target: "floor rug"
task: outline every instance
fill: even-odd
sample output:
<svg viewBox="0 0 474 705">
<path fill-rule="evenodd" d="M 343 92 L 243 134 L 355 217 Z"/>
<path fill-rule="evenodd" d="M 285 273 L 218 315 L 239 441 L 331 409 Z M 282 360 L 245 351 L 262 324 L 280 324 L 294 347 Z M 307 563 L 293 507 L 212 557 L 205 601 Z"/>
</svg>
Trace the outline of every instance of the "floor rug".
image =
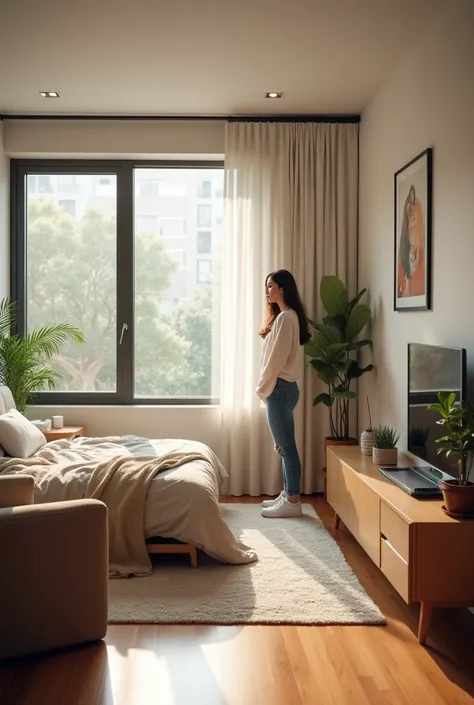
<svg viewBox="0 0 474 705">
<path fill-rule="evenodd" d="M 149 577 L 109 580 L 109 623 L 160 624 L 305 624 L 309 625 L 364 624 L 385 624 L 383 615 L 361 585 L 337 545 L 310 504 L 303 504 L 303 517 L 282 519 L 266 519 L 261 516 L 259 504 L 222 504 L 222 511 L 234 534 L 257 551 L 259 562 L 237 566 L 222 564 L 200 552 L 198 569 L 193 569 L 185 557 L 155 559 L 153 574 Z"/>
</svg>

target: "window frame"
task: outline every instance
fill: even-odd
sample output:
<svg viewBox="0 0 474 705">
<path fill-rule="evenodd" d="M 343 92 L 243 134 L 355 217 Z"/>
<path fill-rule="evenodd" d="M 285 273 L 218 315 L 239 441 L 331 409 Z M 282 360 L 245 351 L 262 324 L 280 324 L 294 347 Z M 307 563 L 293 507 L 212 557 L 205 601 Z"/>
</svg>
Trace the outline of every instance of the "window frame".
<svg viewBox="0 0 474 705">
<path fill-rule="evenodd" d="M 139 405 L 174 406 L 217 405 L 221 401 L 216 397 L 134 397 L 134 169 L 152 168 L 193 169 L 224 169 L 224 160 L 150 160 L 76 159 L 12 159 L 10 170 L 10 300 L 17 302 L 16 321 L 13 332 L 20 335 L 25 335 L 27 318 L 27 264 L 26 260 L 27 246 L 26 237 L 27 179 L 29 175 L 101 174 L 109 174 L 116 177 L 116 281 L 121 283 L 116 292 L 116 387 L 114 392 L 42 392 L 35 395 L 33 403 L 47 406 L 66 405 L 89 406 L 130 406 Z M 128 328 L 120 345 L 121 328 L 125 322 Z"/>
</svg>

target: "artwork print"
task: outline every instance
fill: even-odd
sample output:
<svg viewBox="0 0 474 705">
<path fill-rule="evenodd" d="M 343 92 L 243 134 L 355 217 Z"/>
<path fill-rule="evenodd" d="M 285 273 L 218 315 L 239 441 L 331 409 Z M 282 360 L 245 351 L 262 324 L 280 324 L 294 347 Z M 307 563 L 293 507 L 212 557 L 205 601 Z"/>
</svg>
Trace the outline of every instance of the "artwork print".
<svg viewBox="0 0 474 705">
<path fill-rule="evenodd" d="M 431 199 L 432 177 L 432 149 L 427 149 L 406 165 L 395 174 L 395 274 L 394 309 L 398 311 L 417 310 L 426 310 L 431 308 Z"/>
</svg>

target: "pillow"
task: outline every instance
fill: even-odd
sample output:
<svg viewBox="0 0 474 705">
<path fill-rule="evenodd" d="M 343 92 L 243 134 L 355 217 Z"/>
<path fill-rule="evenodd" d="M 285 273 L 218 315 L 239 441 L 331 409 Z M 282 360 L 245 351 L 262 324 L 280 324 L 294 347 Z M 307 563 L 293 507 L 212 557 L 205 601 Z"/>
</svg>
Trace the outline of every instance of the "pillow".
<svg viewBox="0 0 474 705">
<path fill-rule="evenodd" d="M 0 446 L 2 446 L 7 456 L 18 458 L 25 459 L 30 457 L 46 444 L 46 439 L 43 433 L 23 415 L 15 409 L 11 409 L 7 413 L 0 415 Z"/>
</svg>

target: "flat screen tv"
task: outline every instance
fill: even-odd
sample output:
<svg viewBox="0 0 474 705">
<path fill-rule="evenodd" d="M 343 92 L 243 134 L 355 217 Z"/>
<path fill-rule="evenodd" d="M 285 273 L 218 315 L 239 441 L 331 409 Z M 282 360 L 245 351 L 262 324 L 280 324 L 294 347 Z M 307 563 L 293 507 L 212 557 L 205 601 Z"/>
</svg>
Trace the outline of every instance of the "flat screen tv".
<svg viewBox="0 0 474 705">
<path fill-rule="evenodd" d="M 466 397 L 466 352 L 464 348 L 445 347 L 413 343 L 408 343 L 408 450 L 428 464 L 457 478 L 458 471 L 456 461 L 437 453 L 438 446 L 436 439 L 443 435 L 443 427 L 435 422 L 440 418 L 437 413 L 426 410 L 428 405 L 437 402 L 438 391 L 453 391 L 456 395 L 456 401 L 461 403 Z"/>
</svg>

